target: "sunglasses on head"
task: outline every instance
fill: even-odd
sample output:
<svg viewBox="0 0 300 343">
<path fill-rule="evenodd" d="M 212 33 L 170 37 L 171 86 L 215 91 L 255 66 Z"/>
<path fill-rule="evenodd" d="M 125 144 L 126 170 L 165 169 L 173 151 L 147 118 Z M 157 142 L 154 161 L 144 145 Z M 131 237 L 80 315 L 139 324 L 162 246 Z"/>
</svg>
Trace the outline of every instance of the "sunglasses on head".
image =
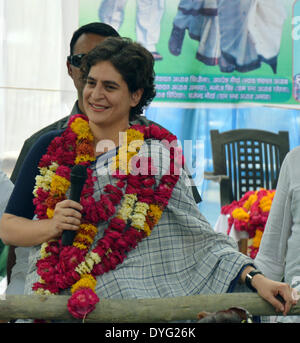
<svg viewBox="0 0 300 343">
<path fill-rule="evenodd" d="M 70 64 L 78 68 L 80 68 L 82 60 L 82 58 L 87 54 L 79 54 L 75 55 L 71 55 L 67 57 L 68 60 Z"/>
</svg>

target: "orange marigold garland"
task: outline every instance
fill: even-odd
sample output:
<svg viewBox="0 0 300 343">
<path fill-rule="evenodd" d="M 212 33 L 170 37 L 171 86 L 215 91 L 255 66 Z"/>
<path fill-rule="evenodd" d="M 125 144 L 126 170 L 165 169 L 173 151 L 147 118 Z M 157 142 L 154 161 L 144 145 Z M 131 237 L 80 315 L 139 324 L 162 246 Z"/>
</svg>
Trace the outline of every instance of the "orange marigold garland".
<svg viewBox="0 0 300 343">
<path fill-rule="evenodd" d="M 153 125 L 148 127 L 137 125 L 131 127 L 127 132 L 127 139 L 126 146 L 119 147 L 123 157 L 126 151 L 128 156 L 122 159 L 119 152 L 115 159 L 116 168 L 113 176 L 117 179 L 116 187 L 110 184 L 106 185 L 99 201 L 95 201 L 93 197 L 95 179 L 89 166 L 95 159 L 93 145 L 93 136 L 89 128 L 87 118 L 82 115 L 71 116 L 67 129 L 50 143 L 48 150 L 39 163 L 40 175 L 36 177 L 36 185 L 34 190 L 36 213 L 39 219 L 52 218 L 56 203 L 65 199 L 70 183 L 70 175 L 71 167 L 75 164 L 82 164 L 88 166 L 88 176 L 82 192 L 80 202 L 83 207 L 82 214 L 82 222 L 77 232 L 72 246 L 61 246 L 61 239 L 54 239 L 41 245 L 41 258 L 37 263 L 37 272 L 41 280 L 33 285 L 33 290 L 40 294 L 57 294 L 60 290 L 70 288 L 72 295 L 68 302 L 68 309 L 75 318 L 85 318 L 94 308 L 99 299 L 95 292 L 96 277 L 113 269 L 125 259 L 129 251 L 135 248 L 140 241 L 149 235 L 158 222 L 178 180 L 183 160 L 180 148 L 175 147 L 171 153 L 170 169 L 161 179 L 157 187 L 153 188 L 155 181 L 153 173 L 154 168 L 150 157 L 143 161 L 137 154 L 144 139 L 154 139 L 161 140 L 167 147 L 177 138 L 165 130 Z M 100 221 L 107 221 L 108 225 L 102 238 L 98 240 L 95 248 L 90 250 L 97 233 L 97 226 Z M 147 172 L 136 175 L 130 175 L 132 161 L 136 164 L 145 162 Z M 121 203 L 121 207 L 116 214 L 115 206 Z"/>
</svg>

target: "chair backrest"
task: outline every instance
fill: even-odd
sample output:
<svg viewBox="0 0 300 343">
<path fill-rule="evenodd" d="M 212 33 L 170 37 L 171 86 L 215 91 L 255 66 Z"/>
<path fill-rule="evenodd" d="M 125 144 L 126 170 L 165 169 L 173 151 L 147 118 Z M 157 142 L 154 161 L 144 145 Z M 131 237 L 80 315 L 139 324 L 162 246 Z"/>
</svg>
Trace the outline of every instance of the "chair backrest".
<svg viewBox="0 0 300 343">
<path fill-rule="evenodd" d="M 231 181 L 233 200 L 239 200 L 248 190 L 256 190 L 260 188 L 272 189 L 276 187 L 279 171 L 284 158 L 289 150 L 289 135 L 287 131 L 279 131 L 278 134 L 267 131 L 252 129 L 239 129 L 221 133 L 217 130 L 210 131 L 214 172 L 215 175 L 227 175 Z"/>
</svg>

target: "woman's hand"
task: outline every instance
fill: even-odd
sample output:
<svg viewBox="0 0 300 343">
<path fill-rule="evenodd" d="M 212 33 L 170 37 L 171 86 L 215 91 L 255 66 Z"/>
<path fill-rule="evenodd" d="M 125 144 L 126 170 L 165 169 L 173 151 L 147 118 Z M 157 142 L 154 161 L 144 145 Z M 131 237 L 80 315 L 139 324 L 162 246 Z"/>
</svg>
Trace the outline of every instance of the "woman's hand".
<svg viewBox="0 0 300 343">
<path fill-rule="evenodd" d="M 81 222 L 81 213 L 82 207 L 79 203 L 72 200 L 65 200 L 56 204 L 53 217 L 51 220 L 51 225 L 53 232 L 54 237 L 59 237 L 64 230 L 78 230 Z"/>
<path fill-rule="evenodd" d="M 279 282 L 271 280 L 260 274 L 258 274 L 253 277 L 252 286 L 256 289 L 259 295 L 271 304 L 275 308 L 276 312 L 282 312 L 284 316 L 289 312 L 292 306 L 296 304 L 299 298 L 298 294 L 291 286 L 286 283 Z M 284 302 L 281 301 L 277 298 L 282 298 Z"/>
<path fill-rule="evenodd" d="M 78 230 L 81 222 L 81 214 L 82 206 L 77 202 L 70 200 L 65 200 L 56 204 L 54 211 L 54 215 L 51 219 L 33 220 L 5 213 L 3 215 L 0 222 L 0 237 L 4 243 L 8 245 L 21 246 L 25 247 L 38 245 L 51 239 L 60 237 L 64 230 Z"/>
<path fill-rule="evenodd" d="M 292 306 L 296 304 L 299 298 L 298 292 L 286 283 L 279 282 L 268 279 L 264 275 L 260 274 L 255 274 L 252 279 L 252 285 L 257 291 L 260 296 L 267 301 L 274 307 L 277 312 L 282 312 L 284 316 L 289 312 Z M 246 275 L 251 271 L 255 269 L 251 266 L 247 266 L 243 271 L 241 277 L 241 282 L 245 282 Z M 282 301 L 279 300 L 281 297 Z"/>
</svg>

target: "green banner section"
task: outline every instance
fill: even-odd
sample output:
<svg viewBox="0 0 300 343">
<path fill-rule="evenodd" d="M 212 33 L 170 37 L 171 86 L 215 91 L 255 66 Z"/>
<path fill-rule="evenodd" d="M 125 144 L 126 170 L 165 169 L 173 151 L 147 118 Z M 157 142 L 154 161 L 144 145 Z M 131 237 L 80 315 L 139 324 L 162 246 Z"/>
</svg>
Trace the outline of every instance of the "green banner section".
<svg viewBox="0 0 300 343">
<path fill-rule="evenodd" d="M 300 1 L 284 0 L 169 0 L 80 0 L 80 10 L 79 25 L 94 21 L 102 21 L 115 27 L 121 35 L 137 40 L 154 53 L 157 91 L 156 102 L 189 103 L 195 105 L 203 103 L 251 103 L 289 105 L 298 105 L 300 100 Z"/>
<path fill-rule="evenodd" d="M 238 102 L 242 101 L 253 102 L 267 102 L 278 103 L 287 102 L 290 98 L 292 88 L 292 84 L 288 78 L 254 77 L 256 76 L 247 77 L 243 76 L 232 76 L 210 75 L 206 76 L 194 75 L 181 75 L 176 74 L 172 75 L 156 75 L 157 92 L 156 101 L 175 101 L 198 102 L 199 100 L 209 102 Z"/>
</svg>

